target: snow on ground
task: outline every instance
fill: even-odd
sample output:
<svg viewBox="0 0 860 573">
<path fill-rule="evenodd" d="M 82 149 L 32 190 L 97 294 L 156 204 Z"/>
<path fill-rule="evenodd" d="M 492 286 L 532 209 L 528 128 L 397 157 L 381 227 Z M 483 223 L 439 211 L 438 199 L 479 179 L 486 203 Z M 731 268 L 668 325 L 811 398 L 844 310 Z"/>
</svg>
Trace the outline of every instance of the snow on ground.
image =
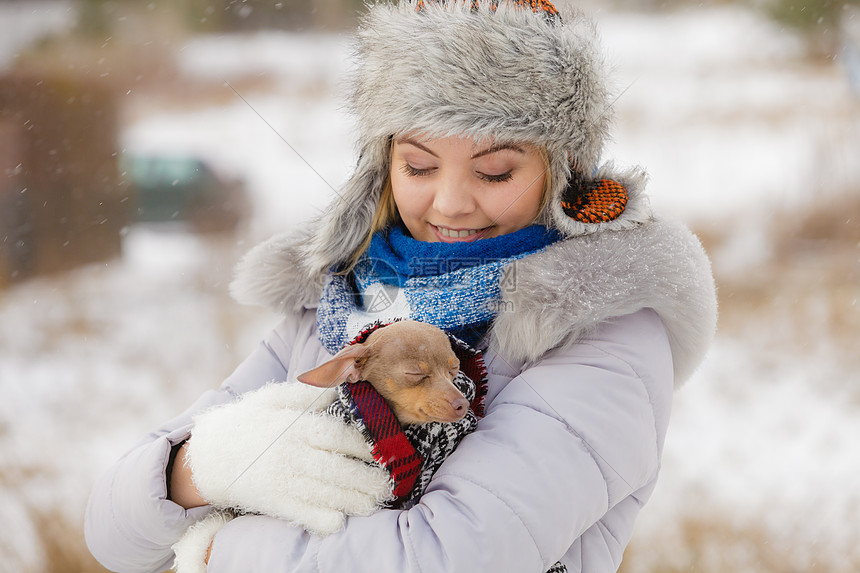
<svg viewBox="0 0 860 573">
<path fill-rule="evenodd" d="M 273 321 L 265 317 L 231 306 L 224 291 L 231 267 L 238 254 L 234 247 L 202 239 L 181 230 L 132 229 L 125 237 L 123 259 L 104 264 L 86 267 L 57 278 L 37 279 L 10 289 L 0 295 L 0 472 L 0 540 L 0 571 L 21 571 L 40 554 L 32 545 L 26 512 L 49 510 L 80 523 L 88 491 L 96 475 L 149 430 L 175 415 L 234 368 Z M 22 523 L 22 528 L 6 529 L 12 523 Z"/>
<path fill-rule="evenodd" d="M 30 508 L 58 507 L 79 522 L 92 480 L 145 432 L 184 409 L 201 391 L 216 384 L 245 356 L 274 320 L 270 315 L 230 304 L 225 291 L 233 263 L 250 245 L 310 215 L 333 197 L 355 162 L 350 121 L 335 90 L 341 88 L 350 46 L 344 37 L 270 34 L 238 37 L 204 37 L 189 41 L 177 54 L 180 68 L 197 77 L 235 83 L 244 75 L 267 76 L 270 89 L 239 94 L 228 105 L 147 114 L 126 127 L 121 140 L 126 152 L 162 151 L 193 152 L 210 159 L 219 169 L 243 177 L 253 197 L 254 215 L 238 244 L 191 235 L 178 228 L 131 227 L 125 237 L 123 259 L 16 286 L 0 294 L 0 521 L 23 526 L 0 533 L 0 562 L 17 571 L 36 559 L 37 551 L 25 514 Z M 736 237 L 714 262 L 717 272 L 741 272 L 769 250 L 756 213 L 767 213 L 768 204 L 801 205 L 807 195 L 860 183 L 860 114 L 838 66 L 815 66 L 804 60 L 798 39 L 761 18 L 732 7 L 659 14 L 597 13 L 603 36 L 618 77 L 617 130 L 605 156 L 648 167 L 654 207 L 691 222 L 733 221 Z M 847 554 L 860 533 L 860 496 L 857 403 L 832 390 L 857 375 L 822 343 L 791 354 L 769 324 L 753 324 L 741 338 L 720 334 L 705 365 L 678 395 L 666 447 L 663 478 L 638 527 L 637 535 L 656 548 L 671 542 L 673 519 L 716 510 L 764 524 L 771 542 L 795 545 L 801 540 Z"/>
</svg>

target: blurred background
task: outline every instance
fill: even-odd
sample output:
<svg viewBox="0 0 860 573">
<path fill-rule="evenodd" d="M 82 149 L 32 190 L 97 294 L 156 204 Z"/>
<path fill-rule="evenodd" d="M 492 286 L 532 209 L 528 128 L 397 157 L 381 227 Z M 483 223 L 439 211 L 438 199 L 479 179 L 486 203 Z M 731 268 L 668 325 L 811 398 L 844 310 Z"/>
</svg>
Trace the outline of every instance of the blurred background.
<svg viewBox="0 0 860 573">
<path fill-rule="evenodd" d="M 278 318 L 231 302 L 226 291 L 234 263 L 250 246 L 311 216 L 331 199 L 354 165 L 352 120 L 344 109 L 352 30 L 362 6 L 358 0 L 108 0 L 0 1 L 0 572 L 102 572 L 83 546 L 81 519 L 93 480 L 146 432 L 181 411 L 205 390 L 219 384 Z M 859 571 L 860 559 L 860 308 L 860 0 L 586 0 L 579 5 L 597 20 L 615 77 L 615 131 L 605 159 L 648 168 L 653 206 L 696 230 L 712 257 L 721 304 L 720 331 L 707 360 L 676 397 L 659 487 L 643 512 L 623 565 L 625 573 Z"/>
</svg>

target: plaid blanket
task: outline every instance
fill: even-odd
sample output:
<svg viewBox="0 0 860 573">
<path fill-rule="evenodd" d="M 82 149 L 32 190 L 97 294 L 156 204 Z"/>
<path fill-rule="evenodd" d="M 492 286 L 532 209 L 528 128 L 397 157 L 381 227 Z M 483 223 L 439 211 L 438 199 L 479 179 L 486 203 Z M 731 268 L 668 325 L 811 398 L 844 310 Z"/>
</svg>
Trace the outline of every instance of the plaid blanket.
<svg viewBox="0 0 860 573">
<path fill-rule="evenodd" d="M 478 419 L 483 416 L 483 400 L 486 393 L 486 373 L 481 354 L 453 336 L 449 335 L 454 350 L 460 361 L 460 371 L 453 382 L 470 403 L 470 409 L 460 421 L 449 423 L 434 422 L 418 425 L 401 426 L 388 405 L 371 384 L 365 381 L 341 384 L 337 389 L 337 399 L 329 406 L 327 413 L 359 428 L 370 446 L 374 459 L 391 474 L 393 485 L 393 498 L 387 506 L 404 510 L 414 505 L 426 489 L 433 474 L 464 437 L 476 428 Z M 362 332 L 352 343 L 363 342 L 372 331 L 384 325 L 376 324 Z"/>
</svg>

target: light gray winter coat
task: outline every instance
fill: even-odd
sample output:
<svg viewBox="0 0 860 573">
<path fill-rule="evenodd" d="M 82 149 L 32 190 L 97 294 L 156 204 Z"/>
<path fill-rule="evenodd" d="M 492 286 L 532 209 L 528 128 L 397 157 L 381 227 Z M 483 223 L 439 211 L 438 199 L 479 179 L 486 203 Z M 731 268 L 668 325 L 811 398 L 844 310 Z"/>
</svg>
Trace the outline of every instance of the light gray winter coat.
<svg viewBox="0 0 860 573">
<path fill-rule="evenodd" d="M 522 6 L 490 0 L 435 2 L 402 1 L 372 5 L 357 38 L 359 59 L 352 101 L 358 120 L 358 165 L 336 200 L 306 231 L 279 237 L 255 249 L 244 261 L 235 284 L 238 298 L 276 308 L 287 317 L 221 387 L 202 396 L 188 411 L 155 431 L 123 457 L 95 486 L 87 512 L 86 535 L 91 552 L 110 570 L 129 572 L 159 572 L 172 564 L 171 546 L 207 509 L 184 510 L 166 499 L 165 470 L 172 446 L 188 438 L 194 414 L 275 380 L 287 380 L 328 358 L 317 339 L 315 309 L 326 269 L 347 260 L 368 234 L 388 177 L 390 137 L 414 132 L 433 138 L 455 134 L 479 140 L 532 143 L 547 152 L 550 187 L 540 221 L 567 238 L 516 263 L 516 289 L 503 292 L 502 311 L 491 327 L 484 356 L 489 370 L 486 416 L 440 468 L 419 504 L 408 510 L 382 510 L 368 517 L 349 517 L 342 531 L 320 539 L 273 517 L 244 516 L 231 521 L 215 536 L 209 572 L 485 572 L 542 573 L 560 559 L 571 572 L 601 573 L 617 570 L 638 513 L 655 488 L 673 392 L 698 366 L 715 331 L 715 293 L 709 263 L 697 240 L 683 227 L 652 217 L 643 189 L 645 176 L 637 169 L 621 172 L 600 163 L 613 103 L 606 85 L 593 25 L 582 15 L 566 11 L 552 22 Z M 581 179 L 612 179 L 623 183 L 630 198 L 619 217 L 584 223 L 567 215 L 562 203 L 574 170 Z"/>
<path fill-rule="evenodd" d="M 349 517 L 343 531 L 318 539 L 282 521 L 262 516 L 244 516 L 230 522 L 217 534 L 209 567 L 210 572 L 344 571 L 480 571 L 543 572 L 560 558 L 570 571 L 615 572 L 633 530 L 634 520 L 656 484 L 673 391 L 699 363 L 715 328 L 714 287 L 706 257 L 696 239 L 680 226 L 657 220 L 630 230 L 570 238 L 519 262 L 516 291 L 505 295 L 512 311 L 498 317 L 485 355 L 490 377 L 486 416 L 440 469 L 420 504 L 407 511 L 383 510 L 369 517 Z M 328 357 L 317 339 L 314 305 L 317 283 L 305 284 L 290 249 L 296 240 L 278 239 L 252 253 L 245 265 L 245 279 L 269 285 L 269 291 L 255 295 L 283 309 L 295 309 L 217 391 L 207 392 L 185 413 L 161 427 L 132 449 L 95 485 L 86 517 L 86 538 L 91 551 L 110 570 L 129 572 L 157 572 L 171 566 L 171 546 L 190 524 L 208 511 L 207 507 L 186 511 L 166 499 L 165 470 L 171 447 L 189 437 L 192 414 L 275 380 L 288 380 Z"/>
</svg>

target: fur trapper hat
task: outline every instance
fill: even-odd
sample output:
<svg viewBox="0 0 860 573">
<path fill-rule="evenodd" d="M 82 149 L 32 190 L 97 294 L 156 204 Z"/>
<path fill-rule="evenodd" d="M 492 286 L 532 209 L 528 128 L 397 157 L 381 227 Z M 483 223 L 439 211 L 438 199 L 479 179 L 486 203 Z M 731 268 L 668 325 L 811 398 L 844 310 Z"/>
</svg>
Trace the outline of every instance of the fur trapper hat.
<svg viewBox="0 0 860 573">
<path fill-rule="evenodd" d="M 434 138 L 452 135 L 499 143 L 531 143 L 547 150 L 551 188 L 546 206 L 538 221 L 572 237 L 606 229 L 629 229 L 651 218 L 644 192 L 645 174 L 637 168 L 618 173 L 611 164 L 597 168 L 611 119 L 612 106 L 593 24 L 581 13 L 557 10 L 545 0 L 402 0 L 396 4 L 381 3 L 370 6 L 357 35 L 357 63 L 351 104 L 357 119 L 359 160 L 355 171 L 315 227 L 319 231 L 303 245 L 304 256 L 314 271 L 325 270 L 349 258 L 367 237 L 387 178 L 392 137 L 409 133 Z"/>
</svg>

